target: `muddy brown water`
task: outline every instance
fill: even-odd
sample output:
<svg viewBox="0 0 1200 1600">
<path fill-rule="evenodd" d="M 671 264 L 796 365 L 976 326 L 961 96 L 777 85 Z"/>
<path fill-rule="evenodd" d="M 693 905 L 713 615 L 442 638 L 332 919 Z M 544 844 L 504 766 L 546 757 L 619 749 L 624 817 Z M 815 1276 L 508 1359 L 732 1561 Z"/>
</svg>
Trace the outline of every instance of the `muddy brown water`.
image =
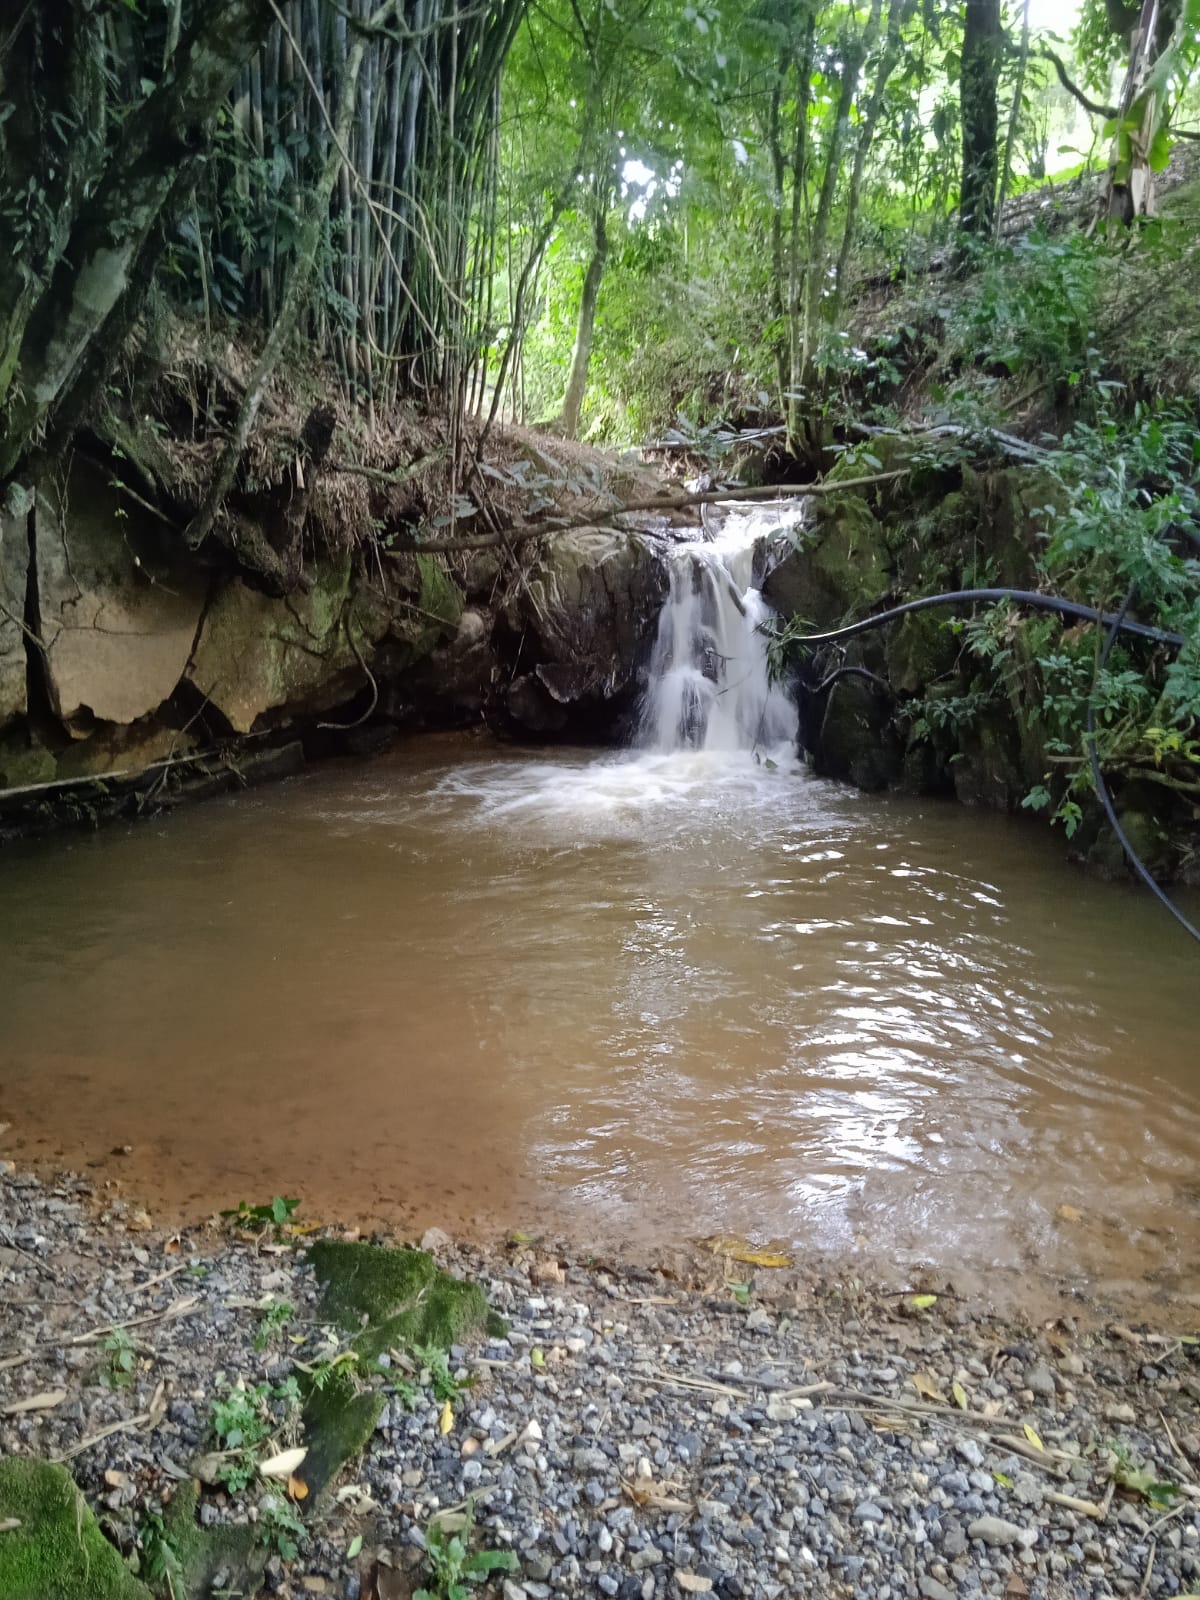
<svg viewBox="0 0 1200 1600">
<path fill-rule="evenodd" d="M 581 1240 L 665 1240 L 724 1230 L 901 1263 L 1032 1270 L 1103 1284 L 1152 1280 L 1185 1293 L 1200 1289 L 1200 1082 L 1196 1008 L 1198 953 L 1143 893 L 1089 881 L 1037 827 L 941 804 L 879 800 L 743 756 L 532 754 L 473 740 L 429 739 L 365 765 L 328 767 L 287 784 L 142 825 L 11 849 L 0 862 L 0 1117 L 13 1123 L 5 1154 L 96 1169 L 157 1206 L 191 1217 L 277 1193 L 302 1195 L 308 1215 L 483 1229 L 547 1230 Z"/>
</svg>

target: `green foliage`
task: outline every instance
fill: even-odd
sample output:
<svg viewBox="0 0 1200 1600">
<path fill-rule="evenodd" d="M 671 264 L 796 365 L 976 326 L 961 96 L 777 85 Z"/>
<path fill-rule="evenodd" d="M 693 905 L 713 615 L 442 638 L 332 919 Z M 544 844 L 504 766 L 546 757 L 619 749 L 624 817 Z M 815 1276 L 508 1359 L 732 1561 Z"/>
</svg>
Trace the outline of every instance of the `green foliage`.
<svg viewBox="0 0 1200 1600">
<path fill-rule="evenodd" d="M 431 1522 L 426 1529 L 426 1551 L 430 1587 L 424 1587 L 416 1591 L 412 1600 L 468 1600 L 469 1586 L 483 1581 L 496 1572 L 512 1572 L 518 1569 L 516 1554 L 488 1549 L 470 1551 L 472 1532 L 472 1508 L 468 1503 L 467 1520 L 462 1533 L 449 1534 L 438 1522 Z"/>
<path fill-rule="evenodd" d="M 445 1350 L 436 1346 L 414 1345 L 410 1348 L 412 1356 L 420 1365 L 423 1382 L 427 1378 L 437 1401 L 456 1401 L 465 1387 L 455 1379 L 450 1369 L 448 1357 Z"/>
<path fill-rule="evenodd" d="M 103 1343 L 105 1358 L 104 1379 L 113 1388 L 126 1387 L 133 1381 L 136 1363 L 137 1346 L 126 1330 L 117 1328 L 108 1334 Z"/>
<path fill-rule="evenodd" d="M 257 1470 L 259 1448 L 278 1431 L 295 1431 L 299 1418 L 301 1395 L 297 1380 L 290 1377 L 278 1385 L 263 1384 L 247 1387 L 244 1383 L 224 1384 L 224 1391 L 213 1402 L 211 1414 L 212 1430 L 219 1448 L 230 1457 L 220 1465 L 217 1477 L 234 1492 L 242 1492 L 253 1480 Z"/>
<path fill-rule="evenodd" d="M 151 1510 L 145 1514 L 138 1531 L 139 1569 L 141 1574 L 156 1591 L 181 1596 L 185 1593 L 185 1579 L 183 1563 L 175 1542 L 166 1528 L 161 1512 Z"/>
<path fill-rule="evenodd" d="M 241 1227 L 255 1231 L 270 1228 L 281 1228 L 288 1223 L 301 1204 L 300 1199 L 275 1196 L 269 1204 L 251 1205 L 242 1200 L 236 1208 L 222 1210 L 220 1216 L 234 1220 Z"/>
<path fill-rule="evenodd" d="M 294 1314 L 295 1308 L 291 1302 L 284 1300 L 275 1300 L 261 1312 L 254 1343 L 256 1351 L 264 1351 L 273 1343 Z"/>
<path fill-rule="evenodd" d="M 259 1504 L 259 1525 L 265 1541 L 275 1549 L 284 1561 L 294 1561 L 298 1558 L 301 1546 L 306 1536 L 305 1525 L 292 1503 L 279 1493 L 267 1493 Z"/>
</svg>

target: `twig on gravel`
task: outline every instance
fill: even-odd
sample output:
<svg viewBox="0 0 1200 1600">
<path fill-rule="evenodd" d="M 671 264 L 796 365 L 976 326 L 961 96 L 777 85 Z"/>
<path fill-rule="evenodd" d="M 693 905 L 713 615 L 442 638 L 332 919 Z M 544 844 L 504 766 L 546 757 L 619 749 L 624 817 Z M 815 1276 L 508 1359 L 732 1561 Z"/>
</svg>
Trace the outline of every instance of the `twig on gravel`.
<svg viewBox="0 0 1200 1600">
<path fill-rule="evenodd" d="M 79 1442 L 67 1450 L 52 1458 L 58 1464 L 71 1459 L 116 1433 L 135 1430 L 151 1420 L 151 1412 L 146 1412 L 125 1420 L 111 1424 Z"/>
<path fill-rule="evenodd" d="M 161 1273 L 141 1283 L 134 1286 L 127 1291 L 130 1296 L 148 1291 L 187 1269 L 191 1263 L 183 1261 Z"/>
<path fill-rule="evenodd" d="M 1092 1518 L 1098 1521 L 1104 1520 L 1111 1500 L 1111 1494 L 1107 1494 L 1104 1504 L 1082 1499 L 1051 1490 L 1046 1490 L 1043 1497 L 1052 1504 Z"/>
<path fill-rule="evenodd" d="M 1183 1474 L 1190 1480 L 1195 1481 L 1196 1475 L 1187 1457 L 1181 1449 L 1175 1438 L 1162 1410 L 1157 1412 L 1173 1452 L 1180 1465 Z"/>
<path fill-rule="evenodd" d="M 0 1359 L 0 1371 L 10 1370 L 34 1360 L 37 1352 L 29 1352 Z"/>
<path fill-rule="evenodd" d="M 52 1409 L 61 1404 L 68 1397 L 65 1390 L 60 1389 L 36 1394 L 27 1398 L 0 1406 L 0 1414 L 7 1416 L 17 1415 Z"/>
<path fill-rule="evenodd" d="M 1143 1600 L 1148 1593 L 1155 1562 L 1157 1550 L 1157 1542 L 1152 1539 L 1147 1564 L 1140 1588 L 1137 1592 L 1138 1600 Z"/>
<path fill-rule="evenodd" d="M 156 1321 L 172 1319 L 184 1316 L 199 1306 L 201 1299 L 197 1296 L 191 1296 L 174 1302 L 164 1310 L 98 1327 L 74 1336 L 66 1342 L 71 1345 L 87 1343 L 108 1333 L 143 1325 Z"/>
</svg>

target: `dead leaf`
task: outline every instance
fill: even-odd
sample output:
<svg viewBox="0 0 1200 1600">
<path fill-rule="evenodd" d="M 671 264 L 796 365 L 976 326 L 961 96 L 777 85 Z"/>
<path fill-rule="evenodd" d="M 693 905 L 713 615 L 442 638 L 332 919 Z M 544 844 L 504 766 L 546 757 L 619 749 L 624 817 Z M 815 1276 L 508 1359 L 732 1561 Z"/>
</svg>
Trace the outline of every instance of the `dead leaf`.
<svg viewBox="0 0 1200 1600">
<path fill-rule="evenodd" d="M 930 1374 L 919 1372 L 913 1375 L 912 1382 L 914 1388 L 921 1398 L 945 1404 L 945 1397 L 938 1387 L 935 1379 Z"/>
<path fill-rule="evenodd" d="M 305 1459 L 308 1452 L 305 1447 L 295 1447 L 284 1451 L 261 1463 L 259 1467 L 260 1474 L 265 1478 L 286 1479 L 292 1476 Z"/>
<path fill-rule="evenodd" d="M 968 1397 L 961 1383 L 956 1380 L 952 1385 L 952 1395 L 955 1402 L 961 1410 L 967 1411 L 968 1407 Z"/>
<path fill-rule="evenodd" d="M 789 1268 L 794 1265 L 794 1258 L 781 1250 L 757 1246 L 741 1236 L 717 1234 L 699 1241 L 715 1254 L 723 1255 L 737 1262 L 774 1270 Z"/>
<path fill-rule="evenodd" d="M 447 1400 L 443 1405 L 438 1419 L 439 1431 L 443 1437 L 448 1435 L 454 1427 L 455 1416 L 451 1402 Z"/>
<path fill-rule="evenodd" d="M 16 1518 L 9 1517 L 0 1519 L 0 1533 L 12 1531 L 22 1526 L 21 1520 Z"/>
<path fill-rule="evenodd" d="M 687 1593 L 703 1594 L 710 1593 L 713 1587 L 712 1579 L 686 1571 L 676 1571 L 675 1578 L 680 1589 Z"/>
<path fill-rule="evenodd" d="M 1039 1436 L 1033 1427 L 1026 1422 L 1023 1426 L 1023 1431 L 1026 1438 L 1037 1450 L 1044 1452 L 1045 1447 Z"/>
<path fill-rule="evenodd" d="M 1071 1205 L 1064 1203 L 1057 1208 L 1057 1215 L 1060 1220 L 1073 1224 L 1081 1222 L 1083 1214 L 1079 1209 Z"/>
<path fill-rule="evenodd" d="M 170 1255 L 177 1254 L 181 1251 L 181 1242 L 178 1236 L 173 1236 L 165 1241 L 163 1247 L 163 1252 Z"/>
<path fill-rule="evenodd" d="M 52 1409 L 67 1399 L 67 1391 L 59 1389 L 39 1393 L 22 1400 L 12 1402 L 0 1408 L 0 1415 L 16 1415 Z"/>
<path fill-rule="evenodd" d="M 127 1231 L 150 1231 L 153 1227 L 153 1223 L 149 1214 L 144 1210 L 138 1210 L 131 1215 L 126 1223 Z"/>
<path fill-rule="evenodd" d="M 296 1501 L 300 1501 L 306 1499 L 309 1493 L 308 1485 L 301 1479 L 290 1475 L 287 1481 L 287 1493 L 290 1498 Z"/>
</svg>

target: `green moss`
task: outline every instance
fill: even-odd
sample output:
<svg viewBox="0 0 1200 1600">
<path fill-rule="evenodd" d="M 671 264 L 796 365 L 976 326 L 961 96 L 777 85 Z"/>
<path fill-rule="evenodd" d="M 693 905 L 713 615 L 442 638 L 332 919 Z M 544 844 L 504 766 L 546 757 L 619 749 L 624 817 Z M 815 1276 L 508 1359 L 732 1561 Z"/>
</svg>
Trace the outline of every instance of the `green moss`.
<svg viewBox="0 0 1200 1600">
<path fill-rule="evenodd" d="M 150 1591 L 129 1572 L 116 1549 L 105 1539 L 70 1474 L 63 1467 L 30 1458 L 11 1458 L 0 1462 L 0 1520 L 16 1518 L 21 1526 L 0 1535 L 0 1600 L 151 1600 Z"/>
<path fill-rule="evenodd" d="M 344 1371 L 335 1375 L 320 1389 L 310 1388 L 303 1410 L 304 1440 L 308 1452 L 298 1474 L 308 1487 L 310 1498 L 320 1494 L 346 1463 L 359 1455 L 365 1448 L 381 1415 L 385 1401 L 382 1393 L 375 1390 L 358 1390 L 353 1375 Z"/>
<path fill-rule="evenodd" d="M 224 1574 L 223 1585 L 226 1592 L 253 1595 L 260 1588 L 269 1552 L 258 1529 L 243 1525 L 215 1525 L 204 1529 L 195 1521 L 198 1494 L 195 1482 L 187 1481 L 180 1484 L 163 1517 L 164 1533 L 180 1563 L 183 1574 L 183 1591 L 175 1600 L 209 1596 L 217 1575 Z"/>
<path fill-rule="evenodd" d="M 311 1247 L 310 1260 L 323 1291 L 322 1314 L 328 1320 L 346 1328 L 358 1328 L 366 1320 L 376 1324 L 415 1304 L 427 1291 L 440 1272 L 431 1256 L 419 1250 L 385 1248 L 360 1243 L 320 1240 Z"/>
<path fill-rule="evenodd" d="M 416 560 L 421 580 L 419 604 L 424 612 L 443 619 L 451 631 L 456 628 L 462 613 L 464 602 L 462 592 L 450 578 L 436 557 L 431 555 L 417 555 Z"/>
<path fill-rule="evenodd" d="M 793 549 L 767 577 L 762 588 L 765 599 L 783 616 L 801 616 L 821 627 L 834 627 L 851 615 L 859 615 L 880 599 L 889 587 L 889 557 L 883 530 L 865 499 L 849 492 L 822 499 L 815 504 L 812 522 Z"/>
<path fill-rule="evenodd" d="M 485 1295 L 477 1284 L 458 1280 L 441 1271 L 426 1252 L 335 1241 L 318 1241 L 312 1248 L 310 1257 L 319 1282 L 323 1285 L 322 1315 L 344 1328 L 360 1330 L 353 1344 L 364 1363 L 374 1362 L 380 1353 L 393 1347 L 416 1344 L 446 1348 L 486 1329 L 489 1313 Z"/>
</svg>

